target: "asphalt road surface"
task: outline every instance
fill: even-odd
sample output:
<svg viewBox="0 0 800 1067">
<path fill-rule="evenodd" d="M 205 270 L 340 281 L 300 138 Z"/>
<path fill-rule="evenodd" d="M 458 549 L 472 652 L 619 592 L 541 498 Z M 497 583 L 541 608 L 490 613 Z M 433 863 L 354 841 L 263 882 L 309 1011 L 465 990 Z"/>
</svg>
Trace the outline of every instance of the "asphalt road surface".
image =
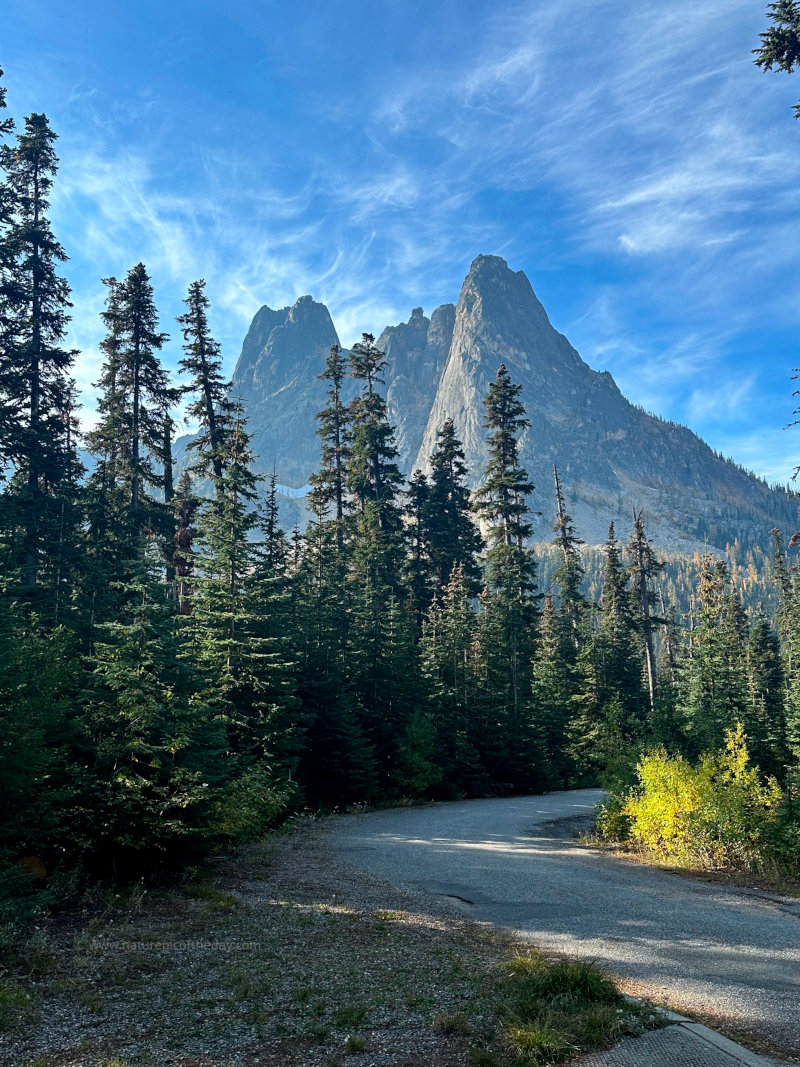
<svg viewBox="0 0 800 1067">
<path fill-rule="evenodd" d="M 471 917 L 510 928 L 542 948 L 594 958 L 615 973 L 631 980 L 638 994 L 688 1009 L 709 1012 L 742 1028 L 764 1033 L 787 1048 L 800 1050 L 800 902 L 787 905 L 778 898 L 691 880 L 588 849 L 574 840 L 575 820 L 590 813 L 602 795 L 597 789 L 519 798 L 477 800 L 382 812 L 342 819 L 330 842 L 349 862 L 395 884 L 453 900 Z"/>
</svg>

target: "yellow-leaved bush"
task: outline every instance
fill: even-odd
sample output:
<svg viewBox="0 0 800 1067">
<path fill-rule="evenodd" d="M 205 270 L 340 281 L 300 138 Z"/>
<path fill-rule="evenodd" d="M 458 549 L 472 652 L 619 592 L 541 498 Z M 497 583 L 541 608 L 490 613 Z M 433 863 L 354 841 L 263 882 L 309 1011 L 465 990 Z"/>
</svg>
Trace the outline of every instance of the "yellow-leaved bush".
<svg viewBox="0 0 800 1067">
<path fill-rule="evenodd" d="M 784 794 L 775 778 L 762 779 L 758 769 L 750 766 L 745 734 L 740 723 L 726 734 L 725 748 L 705 755 L 695 767 L 679 755 L 671 756 L 661 747 L 645 755 L 637 766 L 638 786 L 632 789 L 619 810 L 627 819 L 629 836 L 647 851 L 660 858 L 703 868 L 735 867 L 756 868 L 768 863 L 770 848 L 768 832 L 777 820 Z"/>
</svg>

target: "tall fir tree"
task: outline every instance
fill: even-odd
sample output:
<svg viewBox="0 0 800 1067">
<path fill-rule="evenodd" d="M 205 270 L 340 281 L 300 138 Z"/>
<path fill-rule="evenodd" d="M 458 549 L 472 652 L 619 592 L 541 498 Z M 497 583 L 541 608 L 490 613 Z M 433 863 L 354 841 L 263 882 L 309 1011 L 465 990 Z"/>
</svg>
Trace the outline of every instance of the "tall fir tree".
<svg viewBox="0 0 800 1067">
<path fill-rule="evenodd" d="M 786 686 L 778 636 L 760 603 L 752 620 L 746 642 L 747 706 L 742 722 L 747 738 L 748 748 L 753 762 L 758 765 L 763 774 L 777 777 L 780 781 L 785 782 L 790 761 L 786 712 Z"/>
<path fill-rule="evenodd" d="M 513 384 L 503 363 L 485 398 L 486 419 L 483 425 L 489 430 L 488 461 L 482 484 L 476 494 L 476 513 L 487 527 L 486 588 L 479 621 L 480 641 L 484 663 L 484 714 L 498 721 L 504 754 L 495 759 L 494 773 L 517 785 L 531 778 L 533 757 L 524 735 L 530 698 L 530 675 L 537 617 L 537 599 L 534 555 L 526 543 L 532 531 L 527 500 L 534 487 L 518 458 L 518 436 L 529 424 L 519 397 L 522 386 Z M 506 683 L 497 688 L 497 683 L 504 674 Z"/>
<path fill-rule="evenodd" d="M 198 422 L 199 431 L 187 447 L 197 454 L 191 469 L 199 475 L 212 478 L 216 484 L 222 477 L 227 435 L 231 429 L 235 403 L 229 396 L 231 384 L 222 373 L 222 362 L 219 343 L 211 335 L 208 319 L 209 301 L 205 291 L 205 281 L 201 279 L 190 284 L 185 304 L 188 310 L 176 320 L 182 328 L 184 357 L 178 365 L 188 380 L 181 388 L 181 393 L 192 397 L 186 413 Z"/>
<path fill-rule="evenodd" d="M 440 790 L 444 796 L 478 795 L 489 787 L 489 779 L 481 763 L 478 748 L 480 744 L 475 654 L 476 618 L 470 602 L 469 586 L 461 567 L 458 563 L 452 570 L 449 582 L 442 593 L 434 599 L 425 621 L 420 646 L 422 671 L 437 737 L 436 752 L 443 774 Z"/>
<path fill-rule="evenodd" d="M 398 454 L 394 441 L 394 431 L 388 420 L 386 402 L 378 387 L 383 381 L 381 374 L 386 365 L 384 353 L 375 346 L 373 335 L 364 334 L 361 342 L 355 343 L 350 352 L 350 374 L 363 385 L 350 406 L 351 439 L 347 471 L 347 485 L 362 519 L 360 532 L 369 527 L 382 538 L 387 566 L 393 566 L 392 580 L 396 582 L 397 566 L 401 549 L 401 516 L 396 497 L 404 479 L 395 461 Z"/>
<path fill-rule="evenodd" d="M 579 636 L 583 630 L 584 617 L 588 608 L 587 598 L 581 590 L 584 579 L 584 569 L 579 546 L 584 543 L 576 534 L 571 516 L 567 512 L 557 466 L 553 466 L 556 503 L 556 517 L 553 528 L 555 534 L 554 543 L 561 558 L 553 576 L 558 593 L 557 621 L 563 631 L 567 644 L 565 648 L 573 648 L 572 660 L 574 664 L 579 644 Z"/>
<path fill-rule="evenodd" d="M 75 445 L 75 386 L 70 374 L 76 353 L 63 347 L 69 316 L 69 286 L 56 271 L 68 257 L 52 232 L 48 216 L 49 198 L 58 164 L 54 149 L 56 137 L 43 113 L 29 116 L 15 146 L 2 145 L 0 160 L 7 177 L 1 201 L 6 213 L 0 262 L 3 275 L 2 308 L 3 349 L 0 358 L 0 395 L 3 413 L 0 451 L 16 470 L 11 488 L 3 497 L 4 510 L 17 514 L 22 533 L 19 549 L 20 583 L 30 591 L 40 585 L 42 565 L 52 568 L 53 544 L 48 542 L 48 534 L 61 525 L 56 515 L 74 500 L 79 469 Z"/>
<path fill-rule="evenodd" d="M 345 540 L 345 518 L 347 511 L 347 492 L 348 466 L 350 455 L 350 432 L 351 408 L 343 401 L 343 388 L 348 366 L 347 358 L 338 345 L 334 343 L 327 358 L 325 370 L 318 377 L 328 383 L 328 404 L 316 415 L 319 425 L 317 431 L 321 441 L 321 469 L 310 478 L 314 494 L 324 514 L 332 507 L 337 549 L 342 554 Z"/>
<path fill-rule="evenodd" d="M 697 755 L 723 744 L 726 732 L 743 719 L 747 704 L 746 678 L 744 672 L 744 639 L 741 610 L 738 598 L 729 590 L 729 573 L 725 563 L 706 552 L 702 557 L 697 586 L 699 609 L 697 624 L 691 632 L 689 650 L 682 663 L 679 712 L 686 718 L 688 745 L 692 754 Z"/>
<path fill-rule="evenodd" d="M 575 766 L 570 753 L 568 726 L 573 716 L 577 674 L 576 667 L 575 638 L 561 623 L 552 595 L 548 593 L 545 597 L 539 629 L 538 641 L 533 660 L 531 711 L 532 720 L 542 738 L 545 769 L 548 785 L 555 788 L 564 787 L 573 779 Z M 585 606 L 582 611 L 584 618 L 587 613 Z"/>
<path fill-rule="evenodd" d="M 431 604 L 435 588 L 427 525 L 428 515 L 427 505 L 431 488 L 427 478 L 421 470 L 415 470 L 404 493 L 406 500 L 404 511 L 405 530 L 407 546 L 405 566 L 406 583 L 417 629 L 421 634 L 423 619 Z"/>
<path fill-rule="evenodd" d="M 230 718 L 241 735 L 247 735 L 248 725 L 238 705 L 253 679 L 250 664 L 250 642 L 253 606 L 250 594 L 250 580 L 255 565 L 256 547 L 250 536 L 260 521 L 255 505 L 258 493 L 258 477 L 253 473 L 250 440 L 241 406 L 237 404 L 232 431 L 228 439 L 215 498 L 207 501 L 197 514 L 197 534 L 194 540 L 198 561 L 193 578 L 186 580 L 191 593 L 192 611 L 185 623 L 191 639 L 191 652 L 204 671 L 210 686 L 209 699 Z M 253 738 L 245 737 L 241 744 L 249 747 Z"/>
<path fill-rule="evenodd" d="M 364 334 L 362 341 L 353 346 L 350 353 L 351 374 L 362 386 L 351 406 L 352 431 L 347 484 L 357 511 L 354 523 L 354 545 L 350 569 L 349 662 L 362 729 L 375 750 L 383 774 L 382 789 L 388 789 L 391 767 L 396 764 L 399 743 L 412 707 L 403 704 L 404 677 L 414 653 L 406 632 L 399 634 L 398 599 L 401 593 L 403 549 L 402 516 L 397 497 L 403 479 L 395 461 L 397 454 L 391 425 L 388 420 L 385 399 L 378 388 L 385 363 L 384 354 L 375 345 L 372 335 Z"/>
<path fill-rule="evenodd" d="M 92 852 L 108 866 L 100 873 L 129 877 L 139 875 L 144 861 L 149 868 L 175 866 L 209 847 L 214 805 L 234 768 L 227 754 L 228 738 L 222 721 L 202 695 L 202 682 L 190 657 L 185 656 L 174 603 L 166 596 L 161 553 L 151 538 L 141 535 L 136 566 L 128 579 L 116 619 L 99 625 L 94 654 L 94 670 L 82 699 L 84 759 L 93 762 L 91 793 L 87 801 L 96 823 Z"/>
<path fill-rule="evenodd" d="M 164 490 L 163 467 L 160 472 L 153 460 L 164 453 L 164 428 L 170 407 L 177 398 L 177 392 L 171 385 L 157 354 L 169 337 L 158 329 L 158 317 L 149 276 L 143 263 L 138 263 L 128 273 L 113 308 L 119 320 L 108 326 L 122 336 L 121 384 L 128 406 L 129 436 L 126 442 L 126 475 L 128 484 L 130 509 L 135 514 L 143 503 L 143 491 L 148 486 Z"/>
<path fill-rule="evenodd" d="M 643 511 L 634 510 L 632 532 L 627 548 L 630 561 L 631 590 L 635 609 L 636 625 L 641 636 L 642 654 L 647 682 L 651 714 L 655 712 L 656 665 L 655 635 L 657 627 L 663 624 L 663 620 L 653 614 L 657 601 L 657 595 L 653 583 L 664 568 L 663 563 L 658 560 L 645 532 Z"/>
<path fill-rule="evenodd" d="M 441 591 L 447 587 L 454 569 L 460 567 L 468 588 L 474 596 L 479 592 L 482 575 L 478 557 L 483 548 L 482 538 L 473 518 L 469 491 L 466 484 L 469 473 L 466 465 L 463 447 L 456 433 L 453 419 L 447 418 L 439 430 L 435 447 L 430 459 L 430 488 L 422 508 L 423 521 L 428 543 L 428 552 L 437 589 Z"/>
<path fill-rule="evenodd" d="M 342 399 L 349 361 L 337 344 L 332 346 L 320 379 L 328 383 L 327 404 L 317 415 L 321 452 L 320 469 L 310 479 L 313 488 L 308 497 L 312 515 L 305 536 L 305 550 L 296 583 L 299 593 L 299 609 L 296 616 L 297 646 L 301 654 L 299 669 L 299 693 L 307 723 L 307 742 L 300 765 L 300 774 L 306 795 L 312 803 L 330 805 L 375 799 L 378 781 L 377 763 L 372 745 L 365 736 L 363 716 L 358 714 L 348 655 L 351 593 L 348 576 L 352 549 L 348 476 L 351 410 Z"/>
<path fill-rule="evenodd" d="M 0 66 L 0 174 L 4 175 L 0 183 L 0 383 L 4 382 L 11 369 L 16 348 L 15 321 L 13 310 L 16 298 L 17 276 L 13 243 L 9 239 L 13 225 L 16 199 L 14 189 L 5 178 L 6 171 L 12 161 L 11 153 L 3 142 L 14 133 L 15 124 L 11 117 L 5 116 L 7 91 L 2 84 L 3 71 Z M 5 467 L 11 460 L 15 439 L 14 429 L 16 412 L 13 397 L 6 395 L 5 389 L 0 386 L 0 482 L 6 477 Z"/>
<path fill-rule="evenodd" d="M 199 497 L 195 495 L 189 473 L 184 470 L 179 481 L 175 499 L 176 528 L 172 558 L 172 565 L 175 577 L 175 597 L 180 615 L 187 615 L 191 613 L 191 601 L 192 579 L 195 573 L 195 559 L 194 540 L 196 536 L 195 518 L 201 503 Z"/>
<path fill-rule="evenodd" d="M 580 767 L 586 772 L 597 775 L 608 784 L 630 784 L 638 754 L 647 734 L 647 702 L 638 647 L 638 635 L 627 587 L 627 576 L 622 560 L 621 548 L 612 522 L 605 547 L 605 569 L 601 600 L 600 624 L 595 628 L 580 657 L 583 684 L 577 702 L 579 711 L 572 725 L 573 749 Z"/>
</svg>

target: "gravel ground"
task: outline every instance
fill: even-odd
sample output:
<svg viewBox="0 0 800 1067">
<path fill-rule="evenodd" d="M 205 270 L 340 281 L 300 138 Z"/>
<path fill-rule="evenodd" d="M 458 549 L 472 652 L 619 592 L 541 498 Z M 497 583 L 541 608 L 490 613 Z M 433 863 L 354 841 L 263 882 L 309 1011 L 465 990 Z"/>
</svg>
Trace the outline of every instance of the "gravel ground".
<svg viewBox="0 0 800 1067">
<path fill-rule="evenodd" d="M 346 1064 L 352 1067 L 463 1067 L 467 1062 L 467 1017 L 472 1034 L 488 1024 L 481 992 L 488 973 L 509 954 L 510 939 L 433 901 L 421 911 L 408 894 L 366 875 L 323 845 L 332 821 L 312 822 L 219 863 L 220 877 L 185 891 L 105 901 L 44 922 L 22 949 L 11 976 L 31 994 L 31 1005 L 10 1032 L 0 1034 L 0 1064 L 30 1067 L 133 1067 L 152 1064 L 186 1067 L 313 1067 Z"/>
<path fill-rule="evenodd" d="M 462 914 L 497 924 L 549 951 L 593 958 L 623 979 L 626 991 L 701 1017 L 735 1038 L 787 1056 L 800 1053 L 800 902 L 773 895 L 696 881 L 583 847 L 571 835 L 602 794 L 596 789 L 534 797 L 484 800 L 374 813 L 340 824 L 332 842 L 349 858 L 374 875 L 441 899 L 462 899 Z"/>
</svg>

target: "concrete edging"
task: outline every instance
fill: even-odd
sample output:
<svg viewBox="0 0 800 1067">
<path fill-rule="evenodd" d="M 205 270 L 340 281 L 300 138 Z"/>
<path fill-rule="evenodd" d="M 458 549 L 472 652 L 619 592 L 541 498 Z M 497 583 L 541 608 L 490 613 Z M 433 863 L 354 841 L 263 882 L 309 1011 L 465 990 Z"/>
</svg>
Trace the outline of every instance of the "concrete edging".
<svg viewBox="0 0 800 1067">
<path fill-rule="evenodd" d="M 687 1020 L 676 1023 L 677 1026 L 691 1032 L 719 1050 L 737 1059 L 750 1067 L 762 1067 L 770 1061 L 704 1025 Z"/>
</svg>

